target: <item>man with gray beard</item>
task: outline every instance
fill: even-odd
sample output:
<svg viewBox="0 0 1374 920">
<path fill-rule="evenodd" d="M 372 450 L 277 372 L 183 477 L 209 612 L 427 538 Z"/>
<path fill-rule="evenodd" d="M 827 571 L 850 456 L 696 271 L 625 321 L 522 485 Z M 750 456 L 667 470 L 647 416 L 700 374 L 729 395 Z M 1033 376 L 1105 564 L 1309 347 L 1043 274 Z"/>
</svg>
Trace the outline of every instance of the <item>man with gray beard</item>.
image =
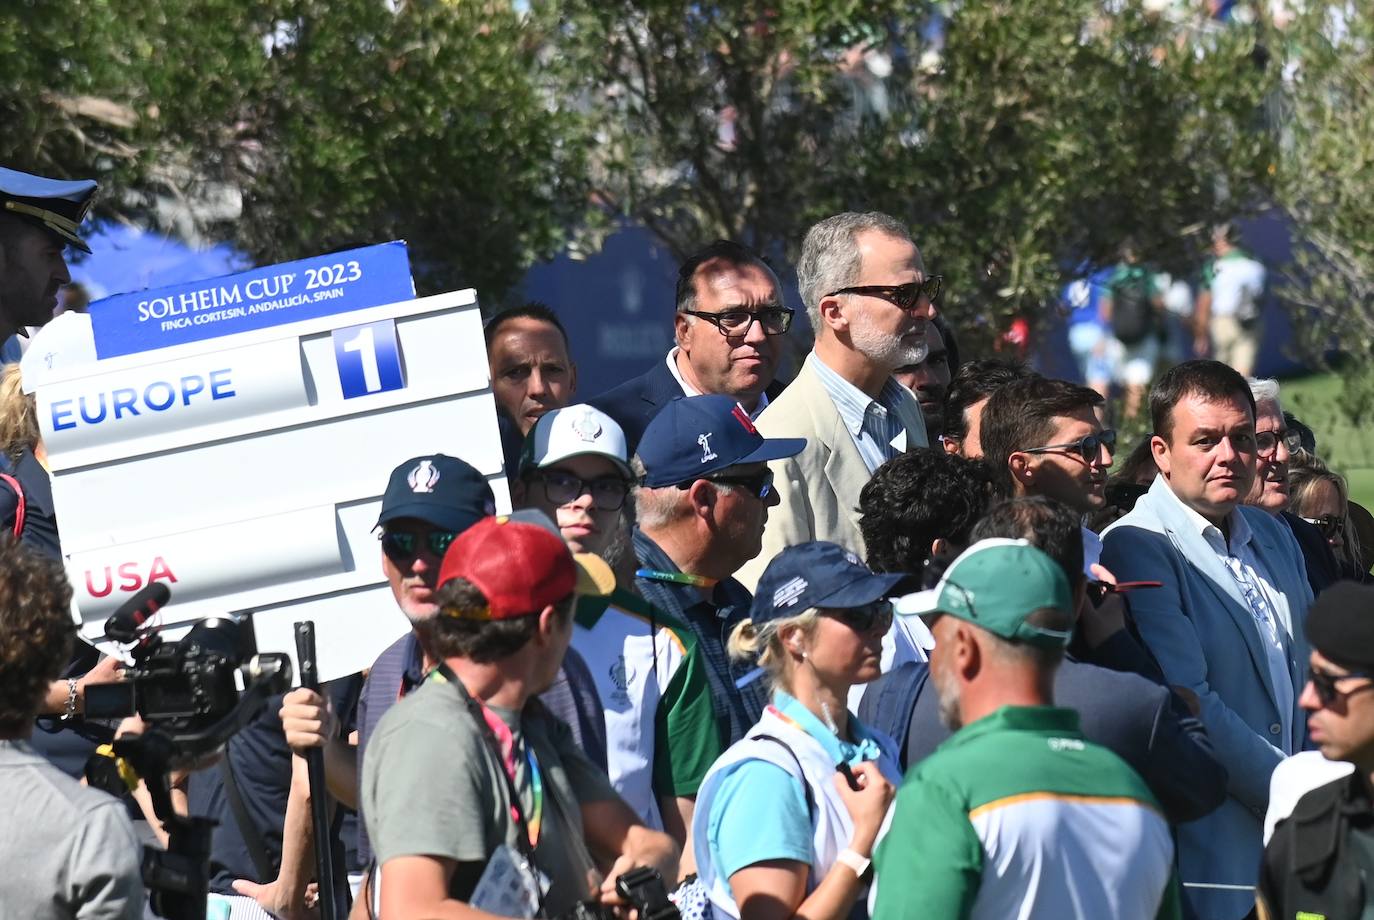
<svg viewBox="0 0 1374 920">
<path fill-rule="evenodd" d="M 885 214 L 846 212 L 824 219 L 807 231 L 798 265 L 799 288 L 815 333 L 815 345 L 793 383 L 758 417 L 758 430 L 768 438 L 806 438 L 807 446 L 799 455 L 771 463 L 780 504 L 769 516 L 761 552 L 735 576 L 752 588 L 770 560 L 786 546 L 818 540 L 835 542 L 865 556 L 865 546 L 858 525 L 859 492 L 875 470 L 888 459 L 911 448 L 929 446 L 920 405 L 911 392 L 892 379 L 895 368 L 922 362 L 926 353 L 926 324 L 934 315 L 942 278 L 927 274 L 921 255 L 904 224 Z"/>
</svg>

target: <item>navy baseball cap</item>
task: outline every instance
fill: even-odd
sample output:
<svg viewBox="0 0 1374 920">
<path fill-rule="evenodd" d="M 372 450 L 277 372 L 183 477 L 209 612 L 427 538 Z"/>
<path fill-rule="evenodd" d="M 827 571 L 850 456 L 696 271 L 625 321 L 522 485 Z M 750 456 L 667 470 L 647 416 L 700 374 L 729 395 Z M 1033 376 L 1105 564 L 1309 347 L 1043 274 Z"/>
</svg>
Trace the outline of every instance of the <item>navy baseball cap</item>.
<svg viewBox="0 0 1374 920">
<path fill-rule="evenodd" d="M 91 248 L 78 236 L 77 232 L 89 209 L 92 198 L 98 186 L 94 180 L 56 180 L 0 167 L 0 206 L 4 211 L 56 234 L 65 241 L 89 253 Z"/>
<path fill-rule="evenodd" d="M 874 573 L 852 551 L 832 542 L 816 541 L 785 547 L 766 567 L 757 585 L 751 610 L 751 619 L 756 626 L 773 620 L 795 616 L 810 608 L 841 609 L 864 606 L 897 593 L 916 583 L 916 577 L 905 573 Z"/>
<path fill-rule="evenodd" d="M 746 410 L 730 397 L 721 394 L 675 398 L 663 407 L 646 428 L 638 448 L 638 455 L 645 468 L 644 485 L 651 488 L 671 486 L 706 476 L 733 466 L 782 459 L 794 456 L 807 446 L 804 438 L 766 439 L 758 432 Z"/>
<path fill-rule="evenodd" d="M 439 528 L 461 533 L 482 518 L 495 514 L 495 498 L 490 486 L 480 472 L 461 459 L 440 454 L 411 458 L 394 469 L 382 500 L 382 507 L 377 526 L 402 518 L 419 519 Z"/>
</svg>

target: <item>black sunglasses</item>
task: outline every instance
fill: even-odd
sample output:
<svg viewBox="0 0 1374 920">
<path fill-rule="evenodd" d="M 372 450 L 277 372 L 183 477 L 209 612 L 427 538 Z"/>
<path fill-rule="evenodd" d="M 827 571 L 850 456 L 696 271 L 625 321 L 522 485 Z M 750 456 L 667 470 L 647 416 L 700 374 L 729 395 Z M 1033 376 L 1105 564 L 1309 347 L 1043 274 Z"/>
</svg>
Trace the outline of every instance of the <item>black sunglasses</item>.
<svg viewBox="0 0 1374 920">
<path fill-rule="evenodd" d="M 417 554 L 420 535 L 406 531 L 384 531 L 379 537 L 383 551 L 392 562 L 403 565 L 413 560 Z M 455 532 L 443 530 L 429 530 L 424 538 L 427 548 L 434 557 L 442 559 L 448 548 L 457 536 Z"/>
<path fill-rule="evenodd" d="M 1072 451 L 1077 453 L 1088 463 L 1094 462 L 1099 458 L 1101 449 L 1104 445 L 1110 453 L 1115 450 L 1117 435 L 1115 430 L 1108 429 L 1097 433 L 1088 435 L 1073 442 L 1020 450 L 1015 452 L 1030 454 L 1034 454 L 1058 451 Z"/>
<path fill-rule="evenodd" d="M 936 303 L 942 290 L 943 280 L 942 275 L 932 275 L 919 282 L 910 282 L 898 285 L 867 285 L 842 288 L 824 295 L 830 297 L 846 294 L 853 294 L 877 297 L 891 303 L 906 312 L 912 312 L 917 309 L 922 298 L 931 304 Z"/>
<path fill-rule="evenodd" d="M 886 632 L 893 622 L 894 613 L 892 604 L 885 600 L 879 600 L 859 607 L 822 609 L 822 614 L 842 623 L 855 632 L 861 634 L 869 633 L 875 630 Z"/>
<path fill-rule="evenodd" d="M 1348 697 L 1358 692 L 1374 687 L 1374 683 L 1364 685 L 1345 692 L 1339 691 L 1336 687 L 1337 681 L 1355 678 L 1374 679 L 1374 673 L 1363 671 L 1352 671 L 1342 675 L 1334 675 L 1314 668 L 1309 671 L 1309 678 L 1320 701 L 1324 707 L 1329 707 L 1336 699 Z"/>
<path fill-rule="evenodd" d="M 795 312 L 786 308 L 769 308 L 757 311 L 743 310 L 728 310 L 717 312 L 690 310 L 679 311 L 685 314 L 703 319 L 715 326 L 724 336 L 737 337 L 747 335 L 752 325 L 756 320 L 760 323 L 765 334 L 769 336 L 784 334 L 789 330 Z"/>
<path fill-rule="evenodd" d="M 1307 522 L 1317 527 L 1324 537 L 1329 540 L 1341 532 L 1345 521 L 1341 516 L 1333 515 L 1328 515 L 1317 518 L 1302 518 Z"/>
<path fill-rule="evenodd" d="M 536 474 L 535 478 L 541 482 L 548 502 L 558 505 L 565 505 L 577 500 L 584 492 L 590 492 L 595 508 L 608 511 L 618 510 L 624 505 L 630 486 L 629 481 L 617 476 L 606 476 L 591 480 L 586 480 L 561 470 L 546 470 Z"/>
<path fill-rule="evenodd" d="M 696 478 L 711 482 L 742 487 L 748 492 L 760 500 L 766 499 L 772 491 L 774 476 L 771 469 L 766 469 L 758 473 L 750 475 L 739 474 L 731 475 L 721 474 L 704 476 Z M 696 479 L 692 479 L 676 484 L 679 489 L 687 490 Z"/>
</svg>

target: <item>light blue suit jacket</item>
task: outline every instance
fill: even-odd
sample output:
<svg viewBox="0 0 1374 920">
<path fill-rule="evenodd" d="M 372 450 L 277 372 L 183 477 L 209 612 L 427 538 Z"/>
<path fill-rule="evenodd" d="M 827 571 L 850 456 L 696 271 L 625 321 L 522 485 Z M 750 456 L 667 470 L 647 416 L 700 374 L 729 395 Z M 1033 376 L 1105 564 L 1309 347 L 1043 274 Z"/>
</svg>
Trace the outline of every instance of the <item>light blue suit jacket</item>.
<svg viewBox="0 0 1374 920">
<path fill-rule="evenodd" d="M 1229 772 L 1228 799 L 1215 813 L 1179 826 L 1180 872 L 1186 895 L 1200 917 L 1224 920 L 1243 917 L 1253 905 L 1253 893 L 1221 886 L 1255 886 L 1262 852 L 1262 822 L 1267 805 L 1270 774 L 1282 758 L 1282 722 L 1268 660 L 1255 620 L 1235 580 L 1170 491 L 1162 474 L 1133 510 L 1105 531 L 1102 563 L 1122 581 L 1159 580 L 1164 587 L 1132 592 L 1128 602 L 1142 637 L 1159 662 L 1169 684 L 1189 688 L 1200 700 L 1201 715 L 1218 757 Z M 1294 702 L 1289 750 L 1302 750 L 1305 740 L 1305 716 L 1296 704 L 1305 682 L 1308 653 L 1302 626 L 1312 596 L 1301 551 L 1286 524 L 1256 508 L 1239 507 L 1253 534 L 1251 545 L 1263 573 L 1277 593 L 1275 613 L 1284 630 Z"/>
</svg>

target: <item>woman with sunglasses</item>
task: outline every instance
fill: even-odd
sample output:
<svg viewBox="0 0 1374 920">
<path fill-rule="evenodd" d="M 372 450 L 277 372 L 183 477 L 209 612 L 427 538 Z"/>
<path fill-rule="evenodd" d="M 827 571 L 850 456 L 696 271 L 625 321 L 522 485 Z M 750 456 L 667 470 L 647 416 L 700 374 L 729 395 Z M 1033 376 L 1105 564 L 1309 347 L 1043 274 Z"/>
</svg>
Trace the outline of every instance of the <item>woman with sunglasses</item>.
<svg viewBox="0 0 1374 920">
<path fill-rule="evenodd" d="M 716 761 L 699 791 L 692 832 L 700 882 L 708 901 L 703 915 L 748 920 L 775 920 L 800 914 L 812 920 L 839 920 L 864 911 L 872 852 L 885 823 L 900 773 L 892 740 L 868 730 L 845 709 L 850 687 L 879 677 L 882 639 L 892 622 L 892 606 L 885 600 L 910 578 L 903 574 L 874 574 L 852 553 L 833 543 L 815 542 L 788 547 L 770 563 L 760 580 L 750 618 L 735 626 L 729 650 L 736 657 L 757 657 L 762 678 L 773 684 L 772 703 L 749 733 Z"/>
<path fill-rule="evenodd" d="M 1368 560 L 1363 559 L 1359 540 L 1350 538 L 1351 529 L 1348 501 L 1348 487 L 1344 476 L 1328 467 L 1320 458 L 1303 450 L 1292 454 L 1288 468 L 1289 510 L 1316 527 L 1327 541 L 1341 568 L 1341 577 L 1364 582 L 1370 582 Z"/>
</svg>

